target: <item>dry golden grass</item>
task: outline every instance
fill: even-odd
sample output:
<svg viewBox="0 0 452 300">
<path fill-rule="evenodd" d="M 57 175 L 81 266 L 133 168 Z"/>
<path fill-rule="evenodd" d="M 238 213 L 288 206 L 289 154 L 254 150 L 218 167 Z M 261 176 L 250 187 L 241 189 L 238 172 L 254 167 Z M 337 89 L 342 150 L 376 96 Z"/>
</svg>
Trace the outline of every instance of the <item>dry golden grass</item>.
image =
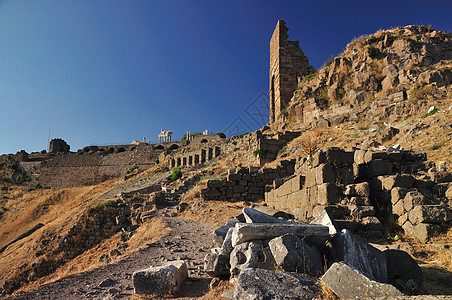
<svg viewBox="0 0 452 300">
<path fill-rule="evenodd" d="M 127 240 L 128 246 L 128 251 L 133 251 L 137 249 L 142 245 L 155 242 L 159 240 L 163 237 L 167 235 L 172 229 L 171 229 L 166 221 L 160 218 L 154 218 L 139 227 L 134 233 L 134 234 L 128 242 Z"/>
<path fill-rule="evenodd" d="M 218 285 L 212 289 L 202 297 L 201 296 L 200 300 L 219 300 L 228 299 L 220 296 L 227 291 L 235 287 L 234 286 L 234 285 L 227 280 L 221 280 Z"/>
<path fill-rule="evenodd" d="M 340 298 L 338 297 L 337 297 L 331 289 L 322 282 L 319 279 L 320 291 L 319 300 L 337 300 Z"/>
</svg>

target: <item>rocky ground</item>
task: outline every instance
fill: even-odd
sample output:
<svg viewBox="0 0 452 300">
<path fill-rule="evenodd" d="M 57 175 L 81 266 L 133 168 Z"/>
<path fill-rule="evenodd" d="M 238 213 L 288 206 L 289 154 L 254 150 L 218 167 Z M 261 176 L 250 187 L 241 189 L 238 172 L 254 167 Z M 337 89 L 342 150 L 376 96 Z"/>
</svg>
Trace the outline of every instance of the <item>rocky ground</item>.
<svg viewBox="0 0 452 300">
<path fill-rule="evenodd" d="M 133 295 L 132 274 L 136 271 L 167 261 L 182 259 L 186 261 L 189 267 L 190 279 L 184 283 L 180 292 L 174 296 L 178 299 L 187 299 L 198 298 L 204 295 L 209 288 L 210 279 L 203 271 L 203 260 L 207 250 L 212 247 L 211 230 L 209 226 L 184 218 L 164 218 L 172 231 L 158 242 L 144 245 L 137 251 L 125 257 L 119 261 L 90 271 L 70 276 L 42 286 L 34 290 L 16 295 L 7 299 L 117 299 L 128 298 Z"/>
</svg>

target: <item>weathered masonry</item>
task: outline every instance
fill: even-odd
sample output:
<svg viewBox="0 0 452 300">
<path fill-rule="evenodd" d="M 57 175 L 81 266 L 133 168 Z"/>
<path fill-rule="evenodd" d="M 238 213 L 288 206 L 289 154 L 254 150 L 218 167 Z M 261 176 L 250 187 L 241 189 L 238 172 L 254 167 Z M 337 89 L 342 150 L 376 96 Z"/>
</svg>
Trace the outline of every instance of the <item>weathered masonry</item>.
<svg viewBox="0 0 452 300">
<path fill-rule="evenodd" d="M 285 20 L 279 20 L 273 33 L 270 43 L 270 70 L 269 74 L 270 84 L 269 90 L 270 100 L 270 124 L 274 123 L 276 119 L 280 116 L 288 105 L 298 84 L 298 77 L 310 74 L 314 71 L 313 67 L 309 66 L 309 60 L 304 54 L 299 45 L 299 41 L 288 41 L 288 29 L 285 25 Z"/>
</svg>

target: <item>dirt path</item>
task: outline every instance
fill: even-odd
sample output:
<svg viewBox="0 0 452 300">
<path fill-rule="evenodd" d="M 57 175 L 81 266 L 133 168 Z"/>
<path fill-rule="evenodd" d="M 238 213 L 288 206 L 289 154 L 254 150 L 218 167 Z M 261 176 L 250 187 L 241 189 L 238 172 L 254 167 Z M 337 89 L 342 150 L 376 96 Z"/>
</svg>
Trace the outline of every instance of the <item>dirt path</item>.
<svg viewBox="0 0 452 300">
<path fill-rule="evenodd" d="M 180 292 L 176 295 L 176 299 L 190 299 L 197 298 L 205 294 L 209 287 L 210 278 L 203 272 L 203 260 L 206 253 L 212 247 L 211 228 L 203 224 L 185 218 L 164 218 L 173 230 L 158 242 L 150 244 L 136 252 L 115 263 L 93 270 L 64 278 L 55 282 L 44 285 L 35 290 L 21 294 L 11 299 L 122 299 L 129 298 L 133 293 L 132 275 L 134 271 L 140 270 L 148 267 L 158 265 L 165 261 L 182 259 L 187 262 L 189 269 L 189 279 L 184 283 Z"/>
</svg>

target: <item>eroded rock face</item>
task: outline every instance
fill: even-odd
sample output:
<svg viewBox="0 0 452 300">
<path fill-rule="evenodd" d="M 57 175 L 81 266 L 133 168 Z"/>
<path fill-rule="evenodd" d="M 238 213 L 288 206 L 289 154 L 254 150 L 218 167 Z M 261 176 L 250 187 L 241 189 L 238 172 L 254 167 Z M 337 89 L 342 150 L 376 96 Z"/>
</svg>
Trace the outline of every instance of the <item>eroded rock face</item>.
<svg viewBox="0 0 452 300">
<path fill-rule="evenodd" d="M 231 267 L 230 272 L 232 276 L 238 276 L 242 270 L 246 268 L 275 270 L 275 261 L 271 252 L 269 248 L 264 241 L 253 241 L 251 242 L 246 242 L 239 245 L 235 246 L 230 256 L 230 263 Z"/>
<path fill-rule="evenodd" d="M 356 269 L 351 267 L 343 262 L 339 262 L 333 264 L 321 278 L 321 281 L 325 284 L 338 296 L 342 299 L 351 299 L 374 298 L 390 299 L 391 297 L 402 296 L 403 294 L 390 284 L 380 283 L 372 280 L 365 276 Z"/>
<path fill-rule="evenodd" d="M 270 250 L 277 264 L 282 270 L 290 272 L 306 273 L 312 276 L 317 276 L 323 273 L 322 260 L 319 252 L 316 247 L 311 247 L 297 236 L 293 234 L 288 234 L 272 239 L 269 243 Z"/>
<path fill-rule="evenodd" d="M 300 274 L 284 272 L 277 272 L 260 269 L 244 268 L 238 278 L 235 286 L 233 299 L 237 300 L 252 299 L 281 299 L 316 299 L 319 290 L 314 281 L 303 278 Z"/>
<path fill-rule="evenodd" d="M 169 262 L 161 266 L 153 267 L 133 273 L 132 279 L 134 287 L 134 294 L 152 294 L 165 295 L 178 289 L 182 283 L 188 276 L 188 271 L 186 263 L 182 260 Z"/>
</svg>

